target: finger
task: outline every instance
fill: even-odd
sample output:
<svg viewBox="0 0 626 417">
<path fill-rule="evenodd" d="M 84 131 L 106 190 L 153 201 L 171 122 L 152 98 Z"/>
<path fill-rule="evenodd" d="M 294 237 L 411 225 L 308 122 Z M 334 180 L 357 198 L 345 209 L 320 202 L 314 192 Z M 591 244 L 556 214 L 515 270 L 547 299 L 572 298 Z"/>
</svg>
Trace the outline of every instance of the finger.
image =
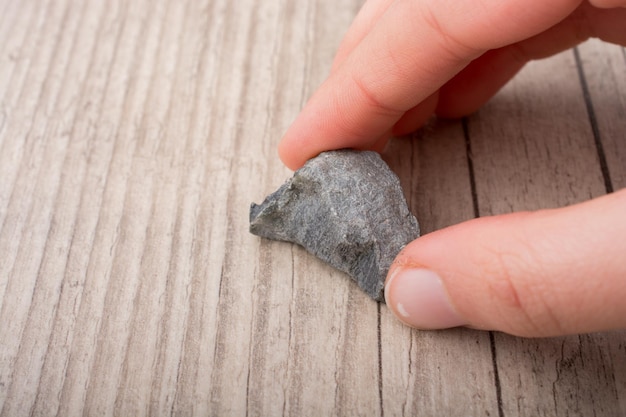
<svg viewBox="0 0 626 417">
<path fill-rule="evenodd" d="M 363 6 L 355 18 L 339 47 L 332 65 L 331 73 L 333 72 L 343 63 L 345 59 L 367 34 L 379 19 L 387 10 L 394 0 L 368 0 Z"/>
<path fill-rule="evenodd" d="M 428 97 L 416 106 L 406 112 L 394 126 L 393 130 L 393 134 L 397 136 L 405 135 L 413 132 L 425 124 L 428 119 L 435 113 L 439 97 L 439 92 L 435 92 Z"/>
<path fill-rule="evenodd" d="M 435 112 L 438 116 L 445 118 L 457 118 L 466 116 L 476 111 L 492 97 L 523 68 L 530 58 L 515 47 L 502 48 L 489 51 L 471 63 L 440 89 L 438 102 Z"/>
<path fill-rule="evenodd" d="M 392 135 L 391 131 L 389 131 L 380 138 L 373 144 L 369 150 L 371 150 L 379 153 L 383 153 L 392 137 Z"/>
<path fill-rule="evenodd" d="M 433 93 L 471 61 L 487 50 L 501 47 L 541 32 L 563 19 L 576 8 L 581 0 L 525 1 L 478 0 L 463 2 L 451 0 L 397 1 L 389 6 L 377 23 L 339 67 L 311 98 L 300 115 L 288 130 L 279 146 L 279 154 L 289 168 L 298 168 L 308 159 L 324 150 L 351 147 L 366 148 L 399 120 L 404 113 Z"/>
<path fill-rule="evenodd" d="M 626 0 L 621 0 L 614 3 L 620 3 L 619 8 L 607 9 L 602 9 L 585 4 L 583 11 L 584 24 L 589 25 L 588 29 L 591 37 L 596 37 L 604 41 L 626 46 Z"/>
<path fill-rule="evenodd" d="M 392 266 L 385 290 L 387 304 L 401 320 L 414 327 L 433 329 L 466 325 L 477 328 L 498 330 L 521 336 L 548 336 L 626 328 L 626 228 L 626 188 L 618 192 L 584 203 L 567 208 L 478 219 L 427 235 L 409 244 L 400 254 Z"/>
<path fill-rule="evenodd" d="M 485 103 L 521 69 L 529 61 L 547 57 L 570 48 L 594 36 L 609 42 L 626 45 L 626 31 L 624 27 L 626 20 L 626 9 L 598 9 L 585 2 L 565 20 L 544 32 L 528 39 L 496 50 L 489 51 L 471 63 L 441 88 L 436 112 L 439 116 L 453 118 L 465 116 L 475 111 Z"/>
<path fill-rule="evenodd" d="M 590 2 L 593 6 L 601 8 L 607 8 L 626 7 L 626 1 L 624 0 L 590 0 Z"/>
</svg>

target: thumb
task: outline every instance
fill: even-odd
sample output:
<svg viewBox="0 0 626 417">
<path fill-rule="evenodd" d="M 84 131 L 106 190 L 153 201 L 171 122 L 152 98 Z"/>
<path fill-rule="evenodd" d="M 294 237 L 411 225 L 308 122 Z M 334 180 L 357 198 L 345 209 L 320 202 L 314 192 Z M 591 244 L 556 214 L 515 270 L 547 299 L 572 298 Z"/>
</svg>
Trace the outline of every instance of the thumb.
<svg viewBox="0 0 626 417">
<path fill-rule="evenodd" d="M 429 234 L 411 243 L 399 254 L 391 268 L 386 284 L 385 295 L 388 306 L 400 320 L 411 326 L 426 329 L 437 329 L 460 326 L 503 331 L 512 334 L 531 337 L 559 335 L 626 328 L 626 188 L 618 192 L 567 208 L 480 218 Z"/>
</svg>

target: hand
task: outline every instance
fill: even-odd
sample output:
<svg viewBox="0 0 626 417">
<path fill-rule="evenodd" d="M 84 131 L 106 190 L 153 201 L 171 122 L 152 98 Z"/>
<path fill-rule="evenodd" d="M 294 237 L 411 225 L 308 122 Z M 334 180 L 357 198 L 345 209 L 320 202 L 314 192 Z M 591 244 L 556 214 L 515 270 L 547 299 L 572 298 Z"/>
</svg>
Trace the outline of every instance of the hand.
<svg viewBox="0 0 626 417">
<path fill-rule="evenodd" d="M 626 328 L 626 189 L 577 205 L 559 209 L 481 218 L 425 235 L 406 246 L 396 259 L 390 270 L 385 289 L 387 304 L 400 320 L 414 327 L 430 329 L 464 326 L 488 330 L 499 330 L 522 336 L 550 336 Z"/>
<path fill-rule="evenodd" d="M 382 150 L 392 134 L 400 135 L 417 129 L 432 115 L 459 117 L 475 111 L 503 86 L 526 62 L 560 52 L 592 36 L 626 46 L 626 0 L 472 0 L 369 0 L 356 18 L 336 56 L 330 76 L 316 92 L 285 135 L 279 147 L 280 157 L 293 170 L 324 150 L 346 148 Z M 524 336 L 542 336 L 626 328 L 626 189 L 570 208 L 479 219 L 426 235 L 408 245 L 397 258 L 387 279 L 386 296 L 389 307 L 400 319 L 411 326 L 433 329 L 464 325 L 484 329 L 495 329 Z"/>
</svg>

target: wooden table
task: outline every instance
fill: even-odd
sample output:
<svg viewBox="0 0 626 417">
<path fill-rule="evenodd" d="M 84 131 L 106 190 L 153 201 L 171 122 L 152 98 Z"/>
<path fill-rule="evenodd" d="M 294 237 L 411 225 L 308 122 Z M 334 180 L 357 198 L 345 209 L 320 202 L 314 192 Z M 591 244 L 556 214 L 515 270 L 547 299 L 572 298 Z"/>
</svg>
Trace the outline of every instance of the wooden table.
<svg viewBox="0 0 626 417">
<path fill-rule="evenodd" d="M 463 329 L 435 332 L 414 331 L 397 323 L 385 306 L 372 302 L 346 277 L 291 244 L 264 241 L 248 233 L 248 206 L 279 186 L 291 174 L 278 160 L 275 145 L 314 88 L 324 79 L 339 41 L 358 9 L 362 0 L 254 0 L 135 1 L 5 0 L 0 2 L 0 404 L 1 416 L 44 415 L 313 415 L 484 415 L 489 416 L 626 415 L 626 331 L 537 340 Z M 477 216 L 568 205 L 626 186 L 626 53 L 622 48 L 593 41 L 549 59 L 531 64 L 485 107 L 464 121 L 436 121 L 416 134 L 417 140 L 397 140 L 385 157 L 400 176 L 408 198 L 426 233 Z"/>
</svg>

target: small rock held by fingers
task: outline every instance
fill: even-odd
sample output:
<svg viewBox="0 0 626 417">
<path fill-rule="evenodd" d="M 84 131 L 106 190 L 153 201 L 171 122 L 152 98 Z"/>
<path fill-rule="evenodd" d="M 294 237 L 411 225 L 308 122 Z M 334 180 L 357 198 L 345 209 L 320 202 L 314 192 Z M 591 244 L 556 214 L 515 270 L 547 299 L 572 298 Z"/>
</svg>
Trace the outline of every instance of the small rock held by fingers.
<svg viewBox="0 0 626 417">
<path fill-rule="evenodd" d="M 324 152 L 310 160 L 276 191 L 270 195 L 259 205 L 252 203 L 250 210 L 250 232 L 261 237 L 297 243 L 322 260 L 351 276 L 366 293 L 375 300 L 384 301 L 383 291 L 385 279 L 390 266 L 398 253 L 405 245 L 419 236 L 419 224 L 409 210 L 397 177 L 377 153 L 368 151 L 339 150 Z"/>
</svg>

